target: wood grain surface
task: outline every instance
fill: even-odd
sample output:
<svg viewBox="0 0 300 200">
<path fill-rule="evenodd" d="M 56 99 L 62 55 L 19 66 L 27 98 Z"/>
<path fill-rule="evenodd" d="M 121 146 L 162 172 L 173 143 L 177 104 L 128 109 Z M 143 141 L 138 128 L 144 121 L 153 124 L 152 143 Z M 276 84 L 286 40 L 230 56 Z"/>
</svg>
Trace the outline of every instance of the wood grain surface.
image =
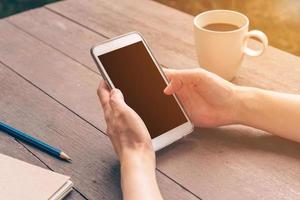
<svg viewBox="0 0 300 200">
<path fill-rule="evenodd" d="M 40 88 L 53 98 L 62 104 L 66 106 L 75 113 L 79 113 L 84 119 L 98 127 L 105 127 L 104 117 L 102 116 L 96 92 L 101 77 L 94 72 L 89 70 L 84 66 L 38 40 L 27 34 L 21 30 L 5 21 L 0 21 L 1 28 L 0 33 L 0 43 L 1 47 L 0 60 L 7 64 L 35 85 Z"/>
<path fill-rule="evenodd" d="M 72 1 L 66 1 L 59 3 L 47 5 L 47 8 L 83 25 L 88 28 L 108 37 L 112 37 L 134 30 L 141 32 L 152 48 L 155 55 L 161 64 L 169 67 L 180 68 L 188 68 L 198 66 L 194 45 L 192 25 L 193 16 L 186 14 L 153 1 L 143 0 L 139 1 L 127 0 L 120 3 L 116 0 L 109 1 L 101 0 L 90 0 L 88 5 L 84 0 L 74 0 Z M 283 91 L 298 92 L 300 85 L 298 79 L 300 75 L 300 65 L 298 57 L 272 47 L 269 47 L 263 56 L 252 58 L 246 56 L 239 72 L 234 82 L 241 85 L 245 85 Z M 251 46 L 258 46 L 253 39 L 250 43 Z"/>
<path fill-rule="evenodd" d="M 94 45 L 108 38 L 103 36 L 85 28 L 80 25 L 76 24 L 61 16 L 45 8 L 41 8 L 28 11 L 18 15 L 14 15 L 5 19 L 9 22 L 25 31 L 29 34 L 46 44 L 78 62 L 84 66 L 92 70 L 97 73 L 99 72 L 95 64 L 90 55 L 90 48 Z"/>
<path fill-rule="evenodd" d="M 10 106 L 3 105 L 6 118 L 22 128 L 37 133 L 46 133 L 38 136 L 51 143 L 59 145 L 76 158 L 72 165 L 60 162 L 34 149 L 31 151 L 56 171 L 72 175 L 79 190 L 89 199 L 120 199 L 117 162 L 108 140 L 103 134 L 105 130 L 105 122 L 96 95 L 96 88 L 100 79 L 97 70 L 90 57 L 89 50 L 91 46 L 108 38 L 134 30 L 141 32 L 152 48 L 155 55 L 161 64 L 169 67 L 182 68 L 197 67 L 197 61 L 193 42 L 192 23 L 192 16 L 151 1 L 141 0 L 112 1 L 96 0 L 68 0 L 17 15 L 0 22 L 0 60 L 29 81 L 27 88 L 21 84 L 4 85 L 8 88 Z M 300 167 L 300 145 L 258 130 L 241 126 L 229 126 L 215 129 L 196 129 L 194 133 L 159 152 L 157 157 L 160 186 L 166 199 L 252 199 L 297 199 L 300 194 Z M 238 84 L 300 94 L 300 59 L 270 46 L 262 57 L 254 58 L 246 57 L 234 82 Z M 14 96 L 21 91 L 27 91 L 23 96 Z M 257 46 L 256 41 L 251 41 L 250 46 Z"/>
<path fill-rule="evenodd" d="M 62 4 L 51 4 L 46 7 L 87 27 L 96 32 L 109 38 L 135 30 L 141 32 L 144 37 L 148 41 L 150 46 L 158 60 L 167 66 L 179 66 L 184 67 L 186 66 L 193 67 L 197 66 L 197 62 L 195 58 L 195 52 L 193 47 L 192 38 L 187 38 L 189 42 L 185 41 L 184 38 L 186 34 L 176 34 L 175 29 L 168 29 L 168 27 L 164 27 L 165 23 L 169 25 L 177 22 L 175 21 L 180 18 L 180 14 L 171 21 L 159 16 L 155 12 L 150 16 L 146 14 L 156 9 L 151 7 L 152 3 L 158 5 L 154 2 L 142 1 L 143 6 L 134 6 L 141 3 L 138 2 L 140 1 L 119 3 L 117 1 L 91 0 L 88 4 L 83 0 L 77 0 L 73 1 L 67 1 Z M 178 27 L 186 33 L 192 28 L 192 24 L 189 19 L 187 24 L 183 27 Z M 192 18 L 184 13 L 185 19 Z M 159 23 L 149 22 L 157 19 Z M 126 7 L 127 4 L 131 4 L 130 8 Z M 190 29 L 181 29 L 188 26 Z M 144 7 L 142 11 L 140 7 Z M 185 55 L 181 53 L 185 51 Z M 169 12 L 169 9 L 164 10 Z"/>
<path fill-rule="evenodd" d="M 26 162 L 46 169 L 53 170 L 49 166 L 44 163 L 34 154 L 30 150 L 26 145 L 7 134 L 7 133 L 0 131 L 0 153 L 7 155 Z M 10 124 L 14 123 L 15 119 L 8 119 L 6 116 L 8 115 L 4 107 L 9 107 L 10 104 L 13 104 L 14 101 L 10 102 L 7 95 L 7 90 L 18 82 L 22 84 L 25 81 L 17 75 L 2 64 L 0 62 L 0 81 L 1 79 L 0 89 L 1 93 L 0 94 L 0 120 Z M 73 200 L 84 199 L 86 199 L 77 192 L 73 190 L 68 196 L 67 199 Z M 14 110 L 7 110 L 11 113 Z M 15 96 L 20 95 L 16 93 Z M 28 86 L 34 88 L 34 86 Z"/>
</svg>

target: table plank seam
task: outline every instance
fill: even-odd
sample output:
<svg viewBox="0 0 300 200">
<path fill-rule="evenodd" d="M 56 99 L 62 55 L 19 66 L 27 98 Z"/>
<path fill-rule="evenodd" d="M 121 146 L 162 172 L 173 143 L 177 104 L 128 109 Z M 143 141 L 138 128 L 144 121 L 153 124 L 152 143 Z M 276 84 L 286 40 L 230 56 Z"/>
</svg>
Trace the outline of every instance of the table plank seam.
<svg viewBox="0 0 300 200">
<path fill-rule="evenodd" d="M 20 30 L 26 33 L 32 37 L 36 39 L 46 45 L 56 50 L 66 56 L 70 58 L 74 61 L 78 63 L 86 68 L 91 71 L 101 76 L 101 74 L 97 71 L 92 69 L 87 65 L 81 62 L 75 58 L 68 54 L 67 54 L 54 46 L 37 37 L 33 34 L 27 31 L 10 20 L 8 19 L 6 19 L 7 22 L 15 27 Z M 46 5 L 42 7 L 49 11 L 64 18 L 72 23 L 76 24 L 94 33 L 107 39 L 110 39 L 110 37 L 95 30 L 81 23 L 58 12 L 48 7 L 45 7 L 48 5 Z M 163 64 L 159 63 L 162 66 L 166 68 L 167 68 L 167 66 Z"/>
<path fill-rule="evenodd" d="M 1 141 L 0 147 L 2 148 L 4 147 L 4 152 L 1 151 L 0 153 L 22 161 L 28 162 L 28 163 L 36 166 L 41 167 L 45 169 L 49 169 L 48 165 L 46 164 L 41 160 L 22 143 L 19 140 L 4 133 L 0 133 L 1 139 L 0 143 Z M 12 152 L 13 154 L 7 153 L 7 151 L 5 151 L 6 148 L 10 150 L 17 150 L 16 152 Z M 8 144 L 7 148 L 4 143 L 9 141 L 13 143 Z M 80 196 L 80 195 L 78 192 L 74 191 L 72 192 L 75 193 Z M 26 159 L 31 158 L 31 162 Z M 18 153 L 18 155 L 13 155 L 15 154 L 13 153 Z M 1 65 L 0 67 L 5 67 Z M 21 154 L 24 156 L 23 158 L 21 155 Z M 36 162 L 32 162 L 33 160 Z M 5 137 L 3 138 L 2 140 L 2 137 Z M 8 139 L 6 140 L 7 139 L 3 139 L 6 138 Z M 3 144 L 5 145 L 3 146 L 2 146 Z"/>
<path fill-rule="evenodd" d="M 48 7 L 47 6 L 48 5 L 46 5 L 42 7 L 52 12 L 53 13 L 58 15 L 78 25 L 84 28 L 89 30 L 90 31 L 99 35 L 107 39 L 111 38 L 107 36 L 87 26 L 73 19 L 68 17 L 68 16 L 63 15 L 63 14 L 56 11 Z"/>
<path fill-rule="evenodd" d="M 46 92 L 41 88 L 29 80 L 21 74 L 16 71 L 11 67 L 9 66 L 5 63 L 1 61 L 0 62 L 0 63 L 4 65 L 4 66 L 8 68 L 22 78 L 32 85 L 38 89 L 43 93 L 45 94 L 59 104 L 71 112 L 84 121 L 90 125 L 94 128 L 101 132 L 103 134 L 107 136 L 107 134 L 103 131 L 94 125 L 90 122 L 85 119 L 62 103 L 55 98 L 51 96 L 51 95 Z"/>
<path fill-rule="evenodd" d="M 54 170 L 45 162 L 40 158 L 32 151 L 22 142 L 15 138 L 14 138 L 16 142 L 18 142 L 21 146 L 25 147 L 23 148 L 25 149 L 36 158 L 46 167 L 50 170 L 54 172 L 56 171 Z M 72 187 L 74 191 L 76 191 L 79 195 L 83 197 L 84 199 L 89 200 L 83 193 L 78 190 L 80 189 L 78 189 L 74 186 Z"/>
<path fill-rule="evenodd" d="M 155 169 L 165 176 L 174 182 L 178 185 L 183 189 L 190 193 L 192 195 L 196 198 L 200 200 L 204 200 L 198 196 L 193 192 L 186 187 L 179 183 L 174 179 L 165 173 L 161 170 L 157 168 Z"/>
<path fill-rule="evenodd" d="M 54 170 L 45 162 L 40 158 L 32 151 L 23 143 L 17 139 L 15 137 L 14 139 L 22 146 L 30 153 L 36 158 L 45 166 L 50 170 L 54 172 L 56 171 Z M 74 191 L 75 191 L 86 200 L 89 200 L 83 193 L 78 190 L 80 189 L 78 189 L 74 186 L 72 187 Z"/>
<path fill-rule="evenodd" d="M 49 170 L 54 171 L 54 170 L 41 159 L 35 154 L 34 153 L 34 152 L 29 149 L 25 144 L 16 138 L 13 138 L 21 145 L 29 152 L 35 157 L 42 163 L 44 164 L 42 165 L 45 165 Z"/>
<path fill-rule="evenodd" d="M 6 23 L 7 22 L 16 28 L 24 32 L 30 36 L 34 38 L 42 43 L 47 46 L 52 48 L 61 53 L 67 57 L 78 63 L 86 68 L 91 71 L 95 73 L 100 75 L 100 76 L 102 75 L 98 72 L 90 68 L 90 67 L 69 55 L 52 45 L 37 37 L 31 33 L 27 31 L 13 22 L 9 19 L 5 19 Z"/>
</svg>

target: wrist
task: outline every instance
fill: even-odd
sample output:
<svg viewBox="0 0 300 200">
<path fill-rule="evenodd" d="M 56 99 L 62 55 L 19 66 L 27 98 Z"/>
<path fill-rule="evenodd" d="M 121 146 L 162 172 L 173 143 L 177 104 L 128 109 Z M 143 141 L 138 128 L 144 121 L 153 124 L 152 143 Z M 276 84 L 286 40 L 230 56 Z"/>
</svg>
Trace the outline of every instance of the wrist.
<svg viewBox="0 0 300 200">
<path fill-rule="evenodd" d="M 260 99 L 261 94 L 260 89 L 256 88 L 249 87 L 237 86 L 236 90 L 237 100 L 238 98 L 237 105 L 237 112 L 235 120 L 235 123 L 240 124 L 247 125 L 251 125 L 251 121 L 258 115 L 260 104 L 258 100 Z"/>
<path fill-rule="evenodd" d="M 125 156 L 120 161 L 121 165 L 121 169 L 122 179 L 123 180 L 125 176 L 128 177 L 128 176 L 132 178 L 134 177 L 138 177 L 140 179 L 147 179 L 148 181 L 155 182 L 156 180 L 156 174 L 155 169 L 156 167 L 155 156 L 148 155 L 144 154 L 140 154 L 135 152 L 132 152 L 132 153 Z"/>
<path fill-rule="evenodd" d="M 121 166 L 126 166 L 128 165 L 132 166 L 137 165 L 135 166 L 147 165 L 148 168 L 152 168 L 155 169 L 155 154 L 153 150 L 151 149 L 147 149 L 141 148 L 143 149 L 127 149 L 123 150 L 121 157 L 120 155 L 120 160 Z"/>
<path fill-rule="evenodd" d="M 124 199 L 162 199 L 159 190 L 157 183 L 156 177 L 155 164 L 155 159 L 154 152 L 145 152 L 141 153 L 141 151 L 129 151 L 122 157 L 121 164 L 121 185 Z"/>
</svg>

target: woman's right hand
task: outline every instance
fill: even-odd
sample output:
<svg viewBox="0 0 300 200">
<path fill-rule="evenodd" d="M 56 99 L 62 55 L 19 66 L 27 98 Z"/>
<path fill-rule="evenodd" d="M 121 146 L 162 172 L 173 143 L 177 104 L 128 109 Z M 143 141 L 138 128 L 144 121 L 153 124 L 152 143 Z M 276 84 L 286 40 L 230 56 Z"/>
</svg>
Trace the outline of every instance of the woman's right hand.
<svg viewBox="0 0 300 200">
<path fill-rule="evenodd" d="M 191 121 L 195 126 L 204 127 L 213 127 L 236 123 L 239 101 L 236 94 L 236 90 L 238 87 L 216 75 L 200 68 L 194 69 L 177 70 L 164 68 L 163 70 L 170 82 L 168 86 L 165 88 L 164 93 L 168 95 L 175 93 L 179 99 Z"/>
</svg>

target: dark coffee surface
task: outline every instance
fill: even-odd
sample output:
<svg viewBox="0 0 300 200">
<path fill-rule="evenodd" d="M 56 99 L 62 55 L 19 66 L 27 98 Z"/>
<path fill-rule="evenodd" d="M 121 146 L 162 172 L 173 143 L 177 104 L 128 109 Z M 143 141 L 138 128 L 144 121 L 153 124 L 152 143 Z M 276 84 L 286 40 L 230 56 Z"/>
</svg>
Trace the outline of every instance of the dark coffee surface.
<svg viewBox="0 0 300 200">
<path fill-rule="evenodd" d="M 211 23 L 213 24 L 209 24 L 203 27 L 205 29 L 213 31 L 232 31 L 238 29 L 239 27 L 235 25 L 227 23 Z"/>
</svg>

